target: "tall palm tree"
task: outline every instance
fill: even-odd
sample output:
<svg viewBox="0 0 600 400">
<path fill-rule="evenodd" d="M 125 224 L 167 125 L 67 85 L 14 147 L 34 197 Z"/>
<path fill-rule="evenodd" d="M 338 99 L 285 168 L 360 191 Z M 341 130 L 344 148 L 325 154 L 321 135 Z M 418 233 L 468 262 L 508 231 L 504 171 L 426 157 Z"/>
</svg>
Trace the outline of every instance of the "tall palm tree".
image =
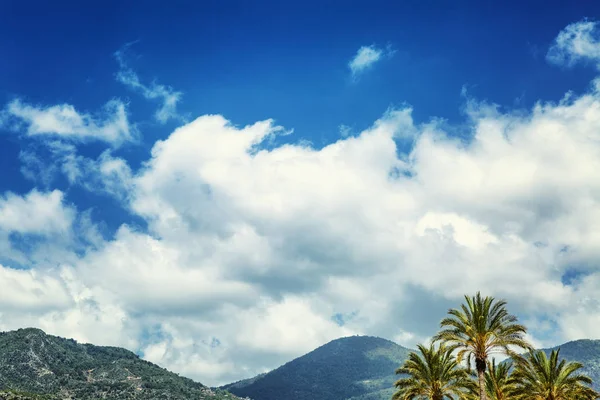
<svg viewBox="0 0 600 400">
<path fill-rule="evenodd" d="M 517 385 L 512 391 L 514 398 L 518 400 L 592 400 L 600 398 L 600 394 L 590 387 L 592 380 L 587 376 L 578 371 L 584 366 L 577 362 L 568 362 L 564 359 L 559 360 L 559 350 L 553 350 L 549 358 L 544 351 L 529 351 L 528 358 L 519 360 L 513 376 Z"/>
<path fill-rule="evenodd" d="M 473 390 L 474 382 L 470 377 L 467 369 L 460 366 L 449 348 L 442 344 L 436 349 L 432 343 L 428 348 L 422 345 L 418 345 L 418 353 L 411 352 L 408 358 L 402 366 L 396 370 L 396 374 L 405 374 L 409 376 L 400 379 L 394 384 L 398 389 L 391 400 L 437 400 L 452 399 L 467 400 L 469 392 Z"/>
<path fill-rule="evenodd" d="M 448 311 L 449 317 L 442 320 L 440 324 L 442 329 L 434 338 L 435 341 L 441 341 L 449 344 L 453 350 L 457 350 L 457 360 L 461 362 L 466 357 L 469 368 L 473 359 L 474 360 L 478 378 L 480 400 L 486 400 L 485 373 L 489 356 L 495 353 L 500 352 L 513 357 L 518 357 L 511 347 L 515 348 L 532 349 L 523 336 L 527 330 L 523 325 L 517 323 L 517 318 L 506 311 L 506 302 L 492 297 L 484 297 L 478 292 L 474 297 L 465 296 L 466 304 L 462 304 L 460 309 L 452 309 Z"/>
</svg>

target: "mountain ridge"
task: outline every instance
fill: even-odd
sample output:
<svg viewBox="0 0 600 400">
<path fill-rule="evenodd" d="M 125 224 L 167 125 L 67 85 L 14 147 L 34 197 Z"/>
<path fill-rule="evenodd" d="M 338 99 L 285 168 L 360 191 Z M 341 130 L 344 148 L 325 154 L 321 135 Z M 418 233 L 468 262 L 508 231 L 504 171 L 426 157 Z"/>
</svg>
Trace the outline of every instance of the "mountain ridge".
<svg viewBox="0 0 600 400">
<path fill-rule="evenodd" d="M 393 384 L 398 377 L 393 373 L 413 350 L 399 345 L 390 340 L 373 336 L 347 336 L 330 341 L 303 355 L 287 362 L 272 371 L 215 388 L 211 388 L 144 360 L 131 351 L 118 347 L 78 343 L 74 340 L 50 335 L 37 328 L 24 328 L 14 331 L 0 332 L 0 400 L 54 400 L 75 399 L 88 400 L 100 398 L 115 399 L 158 399 L 241 400 L 236 395 L 257 400 L 279 400 L 283 398 L 294 400 L 388 400 L 394 392 Z M 571 361 L 578 361 L 584 364 L 583 372 L 592 377 L 595 389 L 600 389 L 600 339 L 580 339 L 542 350 L 548 353 L 554 349 L 561 348 L 561 358 Z"/>
<path fill-rule="evenodd" d="M 190 398 L 208 400 L 239 399 L 232 394 L 219 390 L 212 389 L 200 383 L 178 375 L 150 362 L 144 360 L 131 351 L 117 347 L 78 343 L 77 341 L 47 334 L 38 328 L 23 328 L 18 330 L 0 333 L 0 391 L 30 393 L 52 399 L 75 399 L 88 400 L 101 398 L 118 399 L 160 399 L 181 400 Z M 4 393 L 4 398 L 20 398 L 14 396 L 30 396 L 22 398 L 35 398 L 30 395 L 11 394 Z"/>
</svg>

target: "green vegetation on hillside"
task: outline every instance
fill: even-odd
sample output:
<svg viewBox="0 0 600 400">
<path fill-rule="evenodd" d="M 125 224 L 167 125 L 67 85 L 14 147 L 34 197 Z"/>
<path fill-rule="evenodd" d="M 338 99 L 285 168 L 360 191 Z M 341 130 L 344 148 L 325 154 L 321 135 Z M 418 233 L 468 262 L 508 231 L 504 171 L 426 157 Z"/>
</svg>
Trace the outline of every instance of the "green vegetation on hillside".
<svg viewBox="0 0 600 400">
<path fill-rule="evenodd" d="M 449 317 L 442 320 L 440 332 L 431 346 L 420 346 L 417 351 L 411 351 L 385 339 L 365 336 L 356 336 L 337 339 L 268 373 L 214 389 L 180 376 L 141 359 L 132 352 L 117 347 L 100 347 L 48 335 L 37 329 L 24 329 L 0 334 L 0 400 L 131 399 L 159 399 L 172 400 L 195 399 L 234 400 L 239 398 L 224 390 L 255 400 L 379 400 L 417 400 L 449 398 L 467 400 L 590 400 L 600 398 L 597 391 L 600 380 L 600 341 L 582 340 L 566 343 L 559 348 L 535 350 L 523 339 L 527 329 L 506 311 L 506 302 L 477 294 L 459 308 L 450 310 Z M 511 359 L 497 365 L 492 356 L 501 353 L 509 355 Z M 529 350 L 521 355 L 514 353 L 519 347 Z M 473 368 L 467 374 L 465 366 Z"/>
<path fill-rule="evenodd" d="M 8 399 L 15 396 L 34 398 L 30 393 L 41 395 L 51 395 L 61 399 L 68 398 L 87 400 L 103 398 L 114 399 L 215 399 L 235 399 L 233 395 L 219 390 L 215 391 L 201 384 L 179 376 L 142 359 L 133 353 L 121 348 L 96 346 L 88 344 L 80 344 L 73 340 L 47 335 L 42 330 L 29 328 L 10 332 L 0 333 L 0 391 L 14 393 L 1 395 Z"/>
<path fill-rule="evenodd" d="M 0 400 L 59 400 L 59 397 L 52 395 L 46 395 L 36 394 L 18 391 L 0 391 Z"/>
</svg>

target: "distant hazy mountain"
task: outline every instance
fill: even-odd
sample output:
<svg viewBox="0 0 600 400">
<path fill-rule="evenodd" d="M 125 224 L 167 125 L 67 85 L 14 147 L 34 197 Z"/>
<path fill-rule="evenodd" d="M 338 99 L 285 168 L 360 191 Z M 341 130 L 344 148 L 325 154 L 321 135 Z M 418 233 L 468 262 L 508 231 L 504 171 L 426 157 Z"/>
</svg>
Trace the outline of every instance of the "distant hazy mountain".
<svg viewBox="0 0 600 400">
<path fill-rule="evenodd" d="M 0 393 L 0 400 L 43 399 L 79 399 L 83 400 L 100 399 L 168 399 L 172 400 L 195 399 L 217 400 L 238 398 L 231 394 L 220 391 L 215 391 L 201 384 L 180 376 L 141 359 L 133 353 L 121 348 L 96 346 L 89 344 L 78 344 L 75 340 L 48 335 L 38 329 L 29 328 L 10 332 L 0 333 Z M 37 396 L 25 393 L 33 393 L 44 396 Z"/>
<path fill-rule="evenodd" d="M 239 396 L 246 396 L 256 400 L 369 400 L 389 399 L 393 392 L 393 384 L 397 378 L 393 373 L 406 358 L 410 350 L 384 339 L 365 336 L 355 336 L 335 340 L 270 372 L 251 379 L 238 382 L 222 387 Z"/>
</svg>

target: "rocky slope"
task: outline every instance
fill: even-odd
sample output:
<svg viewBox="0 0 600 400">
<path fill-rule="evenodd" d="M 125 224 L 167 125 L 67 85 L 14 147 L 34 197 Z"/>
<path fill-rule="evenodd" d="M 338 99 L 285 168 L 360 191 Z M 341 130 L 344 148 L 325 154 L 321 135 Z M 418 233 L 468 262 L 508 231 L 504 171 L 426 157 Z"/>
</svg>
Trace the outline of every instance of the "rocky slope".
<svg viewBox="0 0 600 400">
<path fill-rule="evenodd" d="M 87 400 L 103 398 L 110 399 L 170 399 L 174 400 L 193 399 L 212 400 L 239 399 L 233 395 L 223 391 L 211 389 L 201 384 L 180 376 L 139 358 L 136 354 L 121 348 L 96 346 L 89 344 L 80 344 L 73 340 L 49 335 L 38 329 L 29 328 L 15 331 L 0 333 L 0 393 L 0 400 L 16 400 L 33 398 L 48 399 L 76 399 Z M 18 392 L 12 394 L 6 391 Z"/>
</svg>

